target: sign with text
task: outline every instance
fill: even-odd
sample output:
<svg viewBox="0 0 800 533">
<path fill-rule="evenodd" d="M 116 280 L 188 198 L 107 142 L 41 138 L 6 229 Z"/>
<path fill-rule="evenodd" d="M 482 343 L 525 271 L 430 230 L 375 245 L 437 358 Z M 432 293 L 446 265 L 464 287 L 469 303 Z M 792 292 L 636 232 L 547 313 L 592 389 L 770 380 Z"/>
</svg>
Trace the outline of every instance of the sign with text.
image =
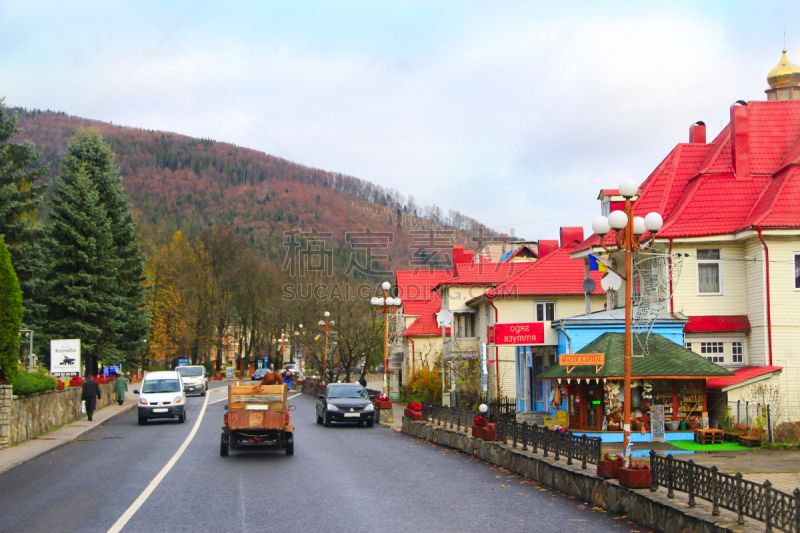
<svg viewBox="0 0 800 533">
<path fill-rule="evenodd" d="M 540 322 L 532 323 L 498 324 L 494 325 L 494 342 L 498 345 L 519 345 L 544 344 L 544 323 Z"/>
<path fill-rule="evenodd" d="M 50 372 L 53 373 L 81 375 L 81 362 L 80 339 L 62 339 L 60 340 L 51 340 Z"/>
<path fill-rule="evenodd" d="M 559 356 L 559 366 L 603 366 L 605 361 L 605 357 L 604 353 L 589 353 L 587 354 L 563 354 Z"/>
<path fill-rule="evenodd" d="M 487 380 L 488 376 L 487 357 L 487 343 L 481 343 L 480 346 L 481 368 L 481 389 L 483 392 L 487 392 Z"/>
</svg>

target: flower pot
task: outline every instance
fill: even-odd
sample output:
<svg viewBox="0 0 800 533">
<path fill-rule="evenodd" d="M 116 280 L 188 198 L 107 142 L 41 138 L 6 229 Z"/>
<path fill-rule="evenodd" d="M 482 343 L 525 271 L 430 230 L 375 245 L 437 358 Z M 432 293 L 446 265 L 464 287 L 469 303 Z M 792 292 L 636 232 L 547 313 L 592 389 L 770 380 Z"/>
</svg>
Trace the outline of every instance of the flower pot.
<svg viewBox="0 0 800 533">
<path fill-rule="evenodd" d="M 621 429 L 619 424 L 610 424 L 609 423 L 607 431 L 620 431 L 620 429 Z"/>
<path fill-rule="evenodd" d="M 637 420 L 632 423 L 632 427 L 633 431 L 640 431 L 642 428 L 642 422 Z"/>
<path fill-rule="evenodd" d="M 686 429 L 692 431 L 697 430 L 695 429 L 700 429 L 702 423 L 698 422 L 687 422 L 686 425 Z"/>
<path fill-rule="evenodd" d="M 482 438 L 487 441 L 495 441 L 496 439 L 496 429 L 492 428 L 493 429 L 487 428 L 482 428 L 483 437 Z"/>
<path fill-rule="evenodd" d="M 408 418 L 412 420 L 417 421 L 421 420 L 422 412 L 420 411 L 416 411 L 406 408 L 404 410 L 404 417 Z"/>
<path fill-rule="evenodd" d="M 624 487 L 637 489 L 642 488 L 649 488 L 651 485 L 651 469 L 632 469 L 621 467 L 619 469 L 619 484 Z"/>
<path fill-rule="evenodd" d="M 472 436 L 476 438 L 480 438 L 483 439 L 484 437 L 484 432 L 483 434 L 484 428 L 481 426 L 472 426 Z"/>
<path fill-rule="evenodd" d="M 619 473 L 620 468 L 624 462 L 617 460 L 599 460 L 597 464 L 597 476 L 604 478 L 619 478 Z"/>
<path fill-rule="evenodd" d="M 677 431 L 680 425 L 680 421 L 674 420 L 673 421 L 669 421 L 665 422 L 665 426 L 666 430 L 671 431 Z"/>
</svg>

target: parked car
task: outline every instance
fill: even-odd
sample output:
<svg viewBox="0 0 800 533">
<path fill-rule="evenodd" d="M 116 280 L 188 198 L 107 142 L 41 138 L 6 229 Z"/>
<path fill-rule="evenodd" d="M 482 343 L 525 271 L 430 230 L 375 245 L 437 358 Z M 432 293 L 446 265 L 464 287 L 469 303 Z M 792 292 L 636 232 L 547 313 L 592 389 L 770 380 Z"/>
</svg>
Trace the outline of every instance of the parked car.
<svg viewBox="0 0 800 533">
<path fill-rule="evenodd" d="M 251 380 L 256 381 L 261 381 L 268 372 L 269 374 L 269 369 L 263 368 L 259 368 L 261 369 L 256 369 L 252 375 L 251 376 Z"/>
<path fill-rule="evenodd" d="M 360 384 L 332 383 L 326 386 L 324 394 L 319 394 L 316 410 L 316 423 L 330 427 L 331 422 L 350 422 L 363 423 L 368 427 L 373 427 L 374 423 L 375 409 L 371 398 L 365 389 Z"/>
<path fill-rule="evenodd" d="M 141 390 L 134 390 L 134 394 L 139 394 L 138 413 L 138 425 L 144 425 L 149 419 L 177 418 L 180 423 L 186 422 L 186 399 L 180 374 L 175 371 L 148 372 L 144 377 Z"/>
<path fill-rule="evenodd" d="M 181 376 L 184 390 L 185 393 L 196 393 L 205 396 L 208 386 L 208 377 L 204 366 L 196 365 L 191 365 L 187 366 L 180 366 L 175 369 Z"/>
</svg>

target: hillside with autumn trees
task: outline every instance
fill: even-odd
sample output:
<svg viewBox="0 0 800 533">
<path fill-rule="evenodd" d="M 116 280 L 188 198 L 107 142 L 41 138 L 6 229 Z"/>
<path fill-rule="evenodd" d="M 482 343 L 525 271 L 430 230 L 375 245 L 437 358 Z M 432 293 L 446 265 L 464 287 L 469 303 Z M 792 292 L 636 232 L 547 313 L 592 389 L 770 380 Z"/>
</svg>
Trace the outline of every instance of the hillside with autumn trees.
<svg viewBox="0 0 800 533">
<path fill-rule="evenodd" d="M 430 246 L 430 238 L 415 232 L 432 229 L 438 234 L 436 240 L 444 248 L 456 244 L 476 245 L 472 240 L 496 235 L 480 223 L 455 211 L 444 214 L 437 206 L 418 206 L 413 198 L 355 177 L 308 167 L 257 151 L 209 139 L 199 139 L 173 133 L 126 127 L 57 112 L 11 108 L 19 114 L 18 126 L 22 131 L 14 141 L 31 140 L 42 150 L 40 165 L 48 168 L 41 181 L 52 181 L 60 172 L 61 157 L 68 143 L 81 128 L 97 128 L 114 153 L 124 187 L 131 199 L 145 250 L 152 251 L 165 243 L 178 229 L 189 237 L 216 223 L 232 227 L 251 248 L 274 260 L 282 260 L 287 252 L 287 235 L 294 230 L 302 241 L 312 229 L 333 235 L 323 238 L 337 268 L 345 269 L 354 250 L 348 233 L 363 233 L 365 228 L 382 235 L 371 239 L 381 245 L 373 255 L 386 270 L 408 268 L 414 255 L 420 262 L 420 249 Z M 440 254 L 429 259 L 435 262 L 447 259 Z"/>
</svg>

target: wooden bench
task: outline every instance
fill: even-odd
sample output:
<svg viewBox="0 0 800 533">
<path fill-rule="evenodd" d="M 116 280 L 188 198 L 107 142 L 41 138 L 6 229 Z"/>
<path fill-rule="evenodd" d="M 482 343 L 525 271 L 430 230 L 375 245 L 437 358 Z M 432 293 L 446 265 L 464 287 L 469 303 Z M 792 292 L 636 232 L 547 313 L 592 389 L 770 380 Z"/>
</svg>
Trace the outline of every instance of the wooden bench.
<svg viewBox="0 0 800 533">
<path fill-rule="evenodd" d="M 736 424 L 733 430 L 729 432 L 728 431 L 724 432 L 724 439 L 730 441 L 734 442 L 738 442 L 739 437 L 746 436 L 750 433 L 750 427 L 745 425 L 740 424 Z"/>
<path fill-rule="evenodd" d="M 694 441 L 700 444 L 719 444 L 723 443 L 724 437 L 724 431 L 716 429 L 697 429 L 694 433 Z"/>
<path fill-rule="evenodd" d="M 739 436 L 739 442 L 742 446 L 751 447 L 760 447 L 762 440 L 762 434 L 763 430 L 760 428 L 751 428 L 750 434 L 745 436 Z"/>
</svg>

